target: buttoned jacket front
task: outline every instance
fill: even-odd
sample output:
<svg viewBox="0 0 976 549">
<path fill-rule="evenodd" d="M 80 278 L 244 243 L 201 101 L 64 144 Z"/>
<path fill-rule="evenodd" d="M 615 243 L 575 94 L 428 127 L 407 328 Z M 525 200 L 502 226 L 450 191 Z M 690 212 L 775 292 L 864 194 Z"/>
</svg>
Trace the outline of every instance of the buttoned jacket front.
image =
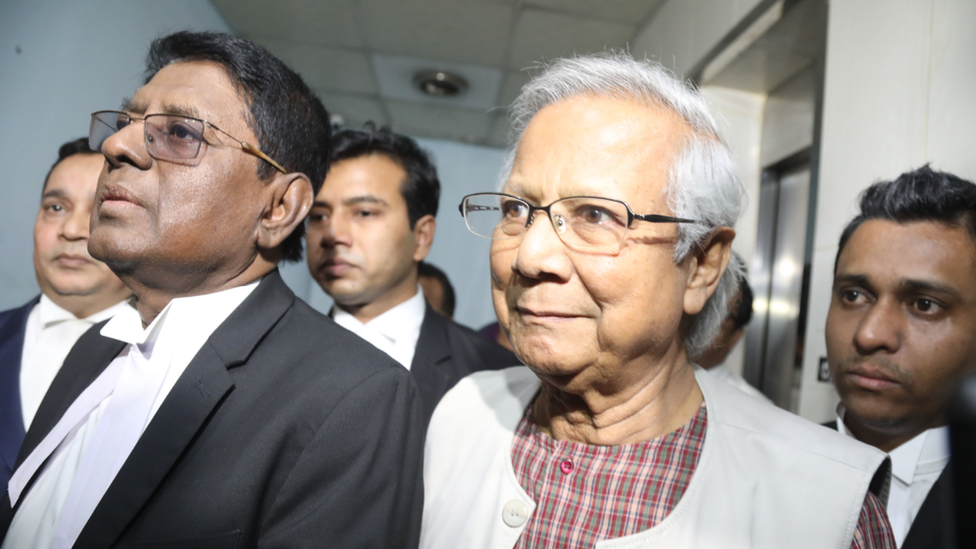
<svg viewBox="0 0 976 549">
<path fill-rule="evenodd" d="M 849 549 L 869 486 L 886 457 L 883 453 L 751 397 L 698 369 L 695 374 L 707 406 L 707 427 L 701 457 L 685 493 L 668 517 L 654 528 L 625 537 L 596 543 L 598 549 L 679 548 L 712 549 L 783 548 Z M 425 549 L 512 549 L 537 505 L 520 486 L 512 465 L 511 450 L 515 428 L 541 383 L 525 366 L 496 372 L 485 372 L 467 377 L 445 396 L 431 420 L 425 452 L 425 505 L 420 546 Z"/>
</svg>

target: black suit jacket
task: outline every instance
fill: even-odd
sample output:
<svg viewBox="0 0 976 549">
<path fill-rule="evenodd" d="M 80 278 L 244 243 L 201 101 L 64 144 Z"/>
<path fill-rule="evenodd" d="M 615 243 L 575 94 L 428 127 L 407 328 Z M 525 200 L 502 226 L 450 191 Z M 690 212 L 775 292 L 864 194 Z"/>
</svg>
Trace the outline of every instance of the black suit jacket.
<svg viewBox="0 0 976 549">
<path fill-rule="evenodd" d="M 948 536 L 953 510 L 950 499 L 951 475 L 951 458 L 942 473 L 933 485 L 911 525 L 904 541 L 900 549 L 944 549 L 948 547 Z M 831 421 L 823 425 L 837 431 L 837 421 Z"/>
<path fill-rule="evenodd" d="M 422 398 L 425 421 L 428 422 L 437 404 L 447 391 L 463 378 L 472 373 L 484 370 L 497 370 L 521 364 L 515 354 L 484 336 L 441 315 L 427 305 L 410 370 L 417 384 Z"/>
<path fill-rule="evenodd" d="M 25 435 L 19 384 L 24 339 L 27 319 L 32 309 L 39 301 L 39 296 L 19 308 L 0 312 L 0 488 L 5 489 L 14 469 L 17 456 Z"/>
<path fill-rule="evenodd" d="M 422 459 L 424 426 L 419 396 L 410 375 L 390 358 L 298 300 L 275 272 L 269 274 L 207 341 L 189 365 L 155 415 L 78 538 L 75 547 L 237 547 L 417 547 L 422 508 Z M 123 343 L 99 335 L 101 323 L 85 334 L 71 351 L 41 405 L 18 457 L 21 463 L 77 397 L 124 347 Z M 0 508 L 0 532 L 7 532 L 13 514 L 5 492 Z"/>
</svg>

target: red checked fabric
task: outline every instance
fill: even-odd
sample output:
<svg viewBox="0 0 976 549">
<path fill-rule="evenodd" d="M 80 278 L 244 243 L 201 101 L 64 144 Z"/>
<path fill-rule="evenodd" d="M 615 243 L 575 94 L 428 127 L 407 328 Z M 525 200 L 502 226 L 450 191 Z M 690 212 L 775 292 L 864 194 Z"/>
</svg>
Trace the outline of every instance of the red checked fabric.
<svg viewBox="0 0 976 549">
<path fill-rule="evenodd" d="M 652 528 L 666 518 L 685 492 L 699 460 L 707 424 L 707 412 L 704 403 L 692 420 L 675 431 L 655 439 L 635 444 L 616 446 L 598 446 L 555 440 L 540 431 L 531 420 L 532 408 L 530 404 L 516 430 L 512 458 L 515 471 L 521 485 L 538 504 L 514 549 L 554 548 L 577 549 L 594 547 L 597 541 L 625 536 Z M 851 549 L 895 549 L 896 545 L 881 504 L 873 494 L 868 494 L 862 509 Z"/>
</svg>

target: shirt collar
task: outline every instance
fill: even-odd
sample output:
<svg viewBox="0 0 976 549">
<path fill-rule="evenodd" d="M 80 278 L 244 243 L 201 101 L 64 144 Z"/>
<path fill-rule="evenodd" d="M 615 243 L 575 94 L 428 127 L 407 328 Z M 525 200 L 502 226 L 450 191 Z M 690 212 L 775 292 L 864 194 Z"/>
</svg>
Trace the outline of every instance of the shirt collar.
<svg viewBox="0 0 976 549">
<path fill-rule="evenodd" d="M 394 342 L 408 334 L 413 330 L 417 330 L 422 324 L 426 309 L 426 302 L 420 286 L 418 284 L 416 292 L 411 298 L 397 305 L 374 318 L 367 323 L 363 323 L 347 312 L 336 306 L 333 310 L 333 319 L 341 324 L 350 323 L 366 326 Z"/>
<path fill-rule="evenodd" d="M 130 299 L 125 305 L 101 330 L 101 335 L 132 345 L 145 345 L 165 341 L 167 346 L 174 347 L 208 338 L 216 329 L 244 300 L 258 286 L 259 280 L 245 285 L 209 294 L 172 299 L 149 325 L 143 329 L 141 317 L 135 307 L 135 299 Z"/>
<path fill-rule="evenodd" d="M 102 310 L 82 319 L 79 319 L 72 313 L 54 303 L 47 295 L 42 293 L 39 304 L 39 319 L 42 327 L 47 327 L 55 323 L 70 320 L 82 320 L 91 324 L 95 324 L 112 317 L 125 308 L 125 301 L 121 302 Z"/>
<path fill-rule="evenodd" d="M 892 466 L 892 476 L 904 483 L 910 485 L 917 474 L 941 470 L 948 461 L 950 456 L 948 438 L 948 427 L 945 426 L 926 430 L 889 452 Z M 848 430 L 843 420 L 846 411 L 841 403 L 837 408 L 837 430 L 843 434 L 855 438 Z"/>
</svg>

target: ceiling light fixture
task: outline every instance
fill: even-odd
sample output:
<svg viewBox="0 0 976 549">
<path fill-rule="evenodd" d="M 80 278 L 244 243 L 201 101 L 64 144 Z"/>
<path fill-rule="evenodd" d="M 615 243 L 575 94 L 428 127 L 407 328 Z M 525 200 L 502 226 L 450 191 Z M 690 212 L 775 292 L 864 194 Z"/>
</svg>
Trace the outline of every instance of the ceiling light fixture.
<svg viewBox="0 0 976 549">
<path fill-rule="evenodd" d="M 413 83 L 419 91 L 428 96 L 440 98 L 456 97 L 465 93 L 468 88 L 468 83 L 464 78 L 456 74 L 444 71 L 429 70 L 417 72 L 413 78 Z"/>
</svg>

